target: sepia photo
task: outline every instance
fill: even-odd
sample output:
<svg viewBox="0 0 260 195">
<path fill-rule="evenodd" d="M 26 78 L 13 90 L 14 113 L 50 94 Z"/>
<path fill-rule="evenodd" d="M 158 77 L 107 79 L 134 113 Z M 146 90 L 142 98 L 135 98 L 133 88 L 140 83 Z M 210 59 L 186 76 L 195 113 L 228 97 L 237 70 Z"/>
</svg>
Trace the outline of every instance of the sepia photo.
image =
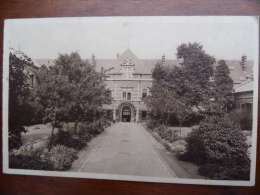
<svg viewBox="0 0 260 195">
<path fill-rule="evenodd" d="M 253 186 L 255 182 L 257 130 L 258 87 L 259 25 L 258 16 L 198 16 L 166 17 L 85 17 L 63 18 L 19 19 L 5 19 L 4 40 L 2 108 L 3 118 L 3 173 L 11 174 L 69 177 L 154 182 L 191 184 L 218 185 Z"/>
</svg>

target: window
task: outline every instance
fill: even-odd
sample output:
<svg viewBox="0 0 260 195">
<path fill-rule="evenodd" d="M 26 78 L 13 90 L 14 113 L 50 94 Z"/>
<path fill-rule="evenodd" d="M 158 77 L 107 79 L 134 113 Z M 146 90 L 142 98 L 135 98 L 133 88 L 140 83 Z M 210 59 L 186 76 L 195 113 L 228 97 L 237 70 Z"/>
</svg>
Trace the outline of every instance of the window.
<svg viewBox="0 0 260 195">
<path fill-rule="evenodd" d="M 107 90 L 107 93 L 106 94 L 108 98 L 112 98 L 112 91 L 111 90 Z"/>
<path fill-rule="evenodd" d="M 141 114 L 142 120 L 145 120 L 147 117 L 147 112 L 146 111 L 142 111 Z"/>
<path fill-rule="evenodd" d="M 31 87 L 34 87 L 34 76 L 35 75 L 31 74 L 28 76 L 30 77 Z"/>
<path fill-rule="evenodd" d="M 145 98 L 147 95 L 147 90 L 145 88 L 142 93 L 142 98 Z"/>
<path fill-rule="evenodd" d="M 127 99 L 126 98 L 126 92 L 123 92 L 123 100 Z"/>
<path fill-rule="evenodd" d="M 251 114 L 252 110 L 252 104 L 250 103 L 245 103 L 241 105 L 243 111 L 250 112 Z"/>
<path fill-rule="evenodd" d="M 127 100 L 131 100 L 131 93 L 129 91 L 127 94 Z"/>
</svg>

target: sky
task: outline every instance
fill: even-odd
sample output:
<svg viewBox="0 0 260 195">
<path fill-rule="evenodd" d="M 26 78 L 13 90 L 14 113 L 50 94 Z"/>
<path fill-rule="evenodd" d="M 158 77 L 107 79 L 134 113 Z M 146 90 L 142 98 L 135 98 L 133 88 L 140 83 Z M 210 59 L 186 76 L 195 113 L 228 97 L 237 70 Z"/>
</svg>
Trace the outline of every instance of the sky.
<svg viewBox="0 0 260 195">
<path fill-rule="evenodd" d="M 4 36 L 5 42 L 5 49 L 10 47 L 21 50 L 33 59 L 40 58 L 45 58 L 54 59 L 60 54 L 78 51 L 82 58 L 90 58 L 93 54 L 98 58 L 112 59 L 116 57 L 116 53 L 120 54 L 128 48 L 132 50 L 138 58 L 144 59 L 151 58 L 160 58 L 163 54 L 170 59 L 176 59 L 176 49 L 181 43 L 198 42 L 202 44 L 206 52 L 218 59 L 241 59 L 241 55 L 247 55 L 248 59 L 252 59 L 256 56 L 258 41 L 258 18 L 251 16 L 237 16 L 233 17 L 229 16 L 213 17 L 206 16 L 202 17 L 197 16 L 195 17 L 98 17 L 64 18 L 34 19 L 11 19 L 5 21 L 5 32 Z"/>
</svg>

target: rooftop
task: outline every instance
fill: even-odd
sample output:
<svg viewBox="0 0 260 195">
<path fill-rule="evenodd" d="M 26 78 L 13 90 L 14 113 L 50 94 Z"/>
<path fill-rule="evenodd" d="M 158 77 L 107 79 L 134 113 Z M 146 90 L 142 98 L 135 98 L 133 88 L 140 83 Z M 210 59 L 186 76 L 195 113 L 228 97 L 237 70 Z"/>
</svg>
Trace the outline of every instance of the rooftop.
<svg viewBox="0 0 260 195">
<path fill-rule="evenodd" d="M 156 63 L 161 61 L 163 59 L 139 59 L 130 49 L 126 49 L 122 54 L 117 54 L 114 59 L 100 59 L 96 58 L 96 68 L 99 72 L 100 71 L 102 67 L 104 70 L 110 70 L 106 72 L 108 73 L 106 74 L 115 74 L 120 73 L 121 64 L 123 64 L 124 60 L 127 59 L 131 59 L 131 63 L 135 64 L 135 74 L 151 74 L 154 67 L 155 67 Z M 234 82 L 234 84 L 238 84 L 242 83 L 246 81 L 250 78 L 252 78 L 253 72 L 253 61 L 248 60 L 247 63 L 246 70 L 243 71 L 241 66 L 240 64 L 240 60 L 225 60 L 230 70 L 230 75 Z M 54 64 L 54 60 L 52 59 L 34 59 L 35 64 L 38 66 L 45 64 L 46 66 L 50 66 Z M 172 66 L 178 65 L 177 64 L 177 60 L 171 59 L 167 59 L 167 55 L 166 58 L 165 64 Z"/>
<path fill-rule="evenodd" d="M 249 80 L 251 81 L 247 81 L 241 84 L 236 87 L 235 87 L 234 91 L 235 89 L 235 93 L 237 93 L 248 92 L 253 91 L 254 87 L 253 83 L 254 84 L 253 80 Z"/>
</svg>

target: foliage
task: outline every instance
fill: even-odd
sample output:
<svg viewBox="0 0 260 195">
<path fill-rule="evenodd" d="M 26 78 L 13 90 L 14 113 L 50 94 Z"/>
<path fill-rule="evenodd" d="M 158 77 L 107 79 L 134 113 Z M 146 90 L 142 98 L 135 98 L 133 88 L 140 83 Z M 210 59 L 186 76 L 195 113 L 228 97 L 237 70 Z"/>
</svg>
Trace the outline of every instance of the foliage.
<svg viewBox="0 0 260 195">
<path fill-rule="evenodd" d="M 70 168 L 74 160 L 77 159 L 77 154 L 75 150 L 61 145 L 57 145 L 52 148 L 51 151 L 42 148 L 36 149 L 35 149 L 31 146 L 23 146 L 17 150 L 13 150 L 10 154 L 9 156 L 10 168 L 24 169 L 45 170 L 66 170 Z"/>
<path fill-rule="evenodd" d="M 102 104 L 110 100 L 107 98 L 105 86 L 100 73 L 96 72 L 93 65 L 90 64 L 86 61 L 81 59 L 78 53 L 75 52 L 70 54 L 61 55 L 55 60 L 55 65 L 49 68 L 45 67 L 42 67 L 39 74 L 39 83 L 37 89 L 38 101 L 44 109 L 44 121 L 51 122 L 53 129 L 52 133 L 51 133 L 49 149 L 53 146 L 54 127 L 60 129 L 61 121 L 75 121 L 75 135 L 77 132 L 79 121 L 85 121 L 90 123 L 98 119 L 102 116 Z"/>
<path fill-rule="evenodd" d="M 50 159 L 49 159 L 53 166 L 54 170 L 66 170 L 70 168 L 72 164 L 72 163 L 76 158 L 77 160 L 77 153 L 74 149 L 66 147 L 67 146 L 60 145 L 56 145 L 51 149 L 49 153 L 50 157 Z"/>
<path fill-rule="evenodd" d="M 48 156 L 49 156 L 47 151 L 42 149 L 34 150 L 33 147 L 23 146 L 17 150 L 15 150 L 9 154 L 9 167 L 11 168 L 24 169 L 43 170 L 53 170 L 53 169 L 52 162 L 51 164 L 48 160 Z"/>
<path fill-rule="evenodd" d="M 234 99 L 233 98 L 232 91 L 233 93 L 233 81 L 230 76 L 230 72 L 229 69 L 224 60 L 221 60 L 219 61 L 214 74 L 214 88 L 213 92 L 214 98 L 214 102 L 212 102 L 212 105 L 214 105 L 214 112 L 219 113 L 227 112 L 229 108 L 231 108 L 233 104 Z"/>
<path fill-rule="evenodd" d="M 237 126 L 227 117 L 209 117 L 202 122 L 198 128 L 193 130 L 188 136 L 186 140 L 187 142 L 187 152 L 180 158 L 183 159 L 190 160 L 197 163 L 201 165 L 200 172 L 205 175 L 212 178 L 217 179 L 248 179 L 249 175 L 248 171 L 250 166 L 250 161 L 247 154 L 248 146 L 246 143 L 246 137 L 242 133 L 238 126 Z M 234 174 L 239 171 L 243 172 L 239 170 L 247 170 L 241 175 Z M 216 169 L 209 171 L 210 167 L 217 167 L 217 171 Z"/>
<path fill-rule="evenodd" d="M 58 134 L 54 134 L 52 140 L 52 145 L 54 146 L 59 145 L 63 145 L 67 147 L 77 149 L 75 150 L 80 150 L 86 146 L 88 141 L 81 139 L 81 137 L 73 135 L 72 133 L 65 131 L 61 130 L 56 133 Z M 50 144 L 49 142 L 48 144 Z"/>
<path fill-rule="evenodd" d="M 204 51 L 202 44 L 196 43 L 181 44 L 177 49 L 177 57 L 182 60 L 181 67 L 183 74 L 181 81 L 184 85 L 179 89 L 183 90 L 183 94 L 186 98 L 186 104 L 191 105 L 197 107 L 202 104 L 207 104 L 210 97 L 211 88 L 210 79 L 213 75 L 213 64 L 215 63 L 215 59 Z"/>
<path fill-rule="evenodd" d="M 9 57 L 10 72 L 9 77 L 9 149 L 19 148 L 22 144 L 21 133 L 25 131 L 24 125 L 29 124 L 34 114 L 32 105 L 30 104 L 31 100 L 30 98 L 31 94 L 30 86 L 28 81 L 29 77 L 27 69 L 33 66 L 33 63 L 29 57 L 22 53 L 19 54 L 15 52 L 10 52 Z"/>
<path fill-rule="evenodd" d="M 161 138 L 169 142 L 173 142 L 177 140 L 178 137 L 177 132 L 176 130 L 173 130 L 164 125 L 161 125 L 157 127 L 152 130 L 157 133 Z"/>
<path fill-rule="evenodd" d="M 78 125 L 78 129 L 76 133 L 75 133 L 74 129 L 73 131 L 64 130 L 64 128 L 61 128 L 57 133 L 53 135 L 52 140 L 52 145 L 63 145 L 77 150 L 81 150 L 83 148 L 87 145 L 87 142 L 91 140 L 91 138 L 99 134 L 104 131 L 105 127 L 109 127 L 107 126 L 111 124 L 104 118 L 99 119 L 93 122 L 80 122 Z M 50 143 L 50 137 L 49 139 L 49 145 Z"/>
<path fill-rule="evenodd" d="M 181 44 L 177 50 L 177 57 L 183 59 L 179 66 L 172 67 L 158 63 L 155 67 L 152 74 L 154 80 L 153 81 L 151 89 L 151 95 L 146 98 L 146 103 L 151 110 L 152 116 L 156 120 L 161 121 L 166 125 L 170 122 L 170 118 L 174 115 L 178 120 L 180 126 L 189 119 L 189 117 L 200 111 L 203 106 L 207 105 L 211 97 L 211 86 L 210 79 L 213 75 L 213 64 L 216 60 L 206 53 L 201 45 L 197 43 Z"/>
</svg>

